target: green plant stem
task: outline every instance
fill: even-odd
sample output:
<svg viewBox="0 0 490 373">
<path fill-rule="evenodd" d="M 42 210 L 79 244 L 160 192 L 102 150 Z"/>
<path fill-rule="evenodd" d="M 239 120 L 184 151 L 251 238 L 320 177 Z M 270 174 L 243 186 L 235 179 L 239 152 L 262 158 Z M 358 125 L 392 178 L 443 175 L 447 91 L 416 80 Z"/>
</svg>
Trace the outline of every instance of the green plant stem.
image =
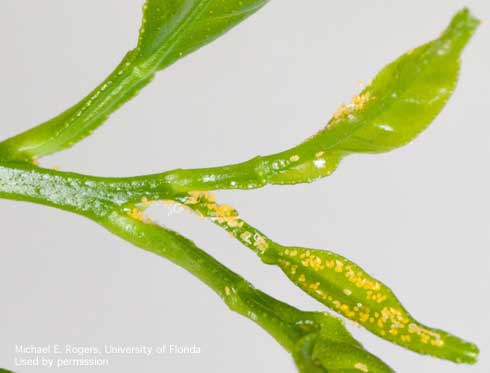
<svg viewBox="0 0 490 373">
<path fill-rule="evenodd" d="M 339 320 L 325 313 L 313 312 L 304 312 L 275 299 L 255 288 L 240 276 L 220 263 L 183 236 L 150 222 L 144 222 L 130 216 L 127 210 L 110 201 L 115 195 L 106 194 L 100 190 L 94 194 L 93 180 L 85 180 L 79 175 L 60 175 L 54 171 L 44 170 L 25 164 L 16 164 L 9 167 L 0 166 L 0 198 L 28 201 L 73 212 L 87 217 L 101 225 L 114 234 L 138 247 L 167 259 L 187 270 L 202 281 L 224 300 L 230 309 L 252 320 L 270 334 L 288 351 L 294 356 L 301 372 L 307 373 L 328 372 L 321 367 L 328 367 L 332 362 L 324 356 L 313 356 L 314 347 L 309 345 L 305 346 L 303 340 L 315 339 L 314 346 L 318 349 L 336 348 L 346 351 L 344 356 L 338 356 L 333 362 L 353 369 L 357 366 L 368 367 L 373 372 L 386 373 L 393 372 L 388 366 L 365 350 L 348 332 Z M 314 370 L 302 367 L 310 364 L 314 360 Z"/>
<path fill-rule="evenodd" d="M 222 189 L 245 189 L 258 188 L 268 184 L 291 184 L 309 182 L 331 174 L 344 156 L 355 152 L 370 153 L 387 151 L 403 145 L 412 140 L 429 125 L 443 107 L 453 91 L 458 76 L 460 54 L 480 22 L 465 9 L 455 16 L 446 30 L 439 38 L 405 54 L 381 70 L 373 82 L 354 98 L 352 104 L 340 108 L 326 127 L 304 142 L 288 150 L 267 156 L 256 157 L 242 163 L 219 167 L 186 170 L 178 169 L 152 175 L 118 179 L 102 178 L 93 179 L 102 186 L 121 191 L 125 196 L 127 203 L 137 203 L 141 198 L 158 199 L 171 195 L 193 191 L 208 191 Z M 0 144 L 0 160 L 9 161 L 45 155 L 71 145 L 82 138 L 103 121 L 107 115 L 134 94 L 134 88 L 149 81 L 157 65 L 144 65 L 144 60 L 134 50 L 134 56 L 131 52 L 111 77 L 82 102 L 53 120 L 8 140 Z"/>
<path fill-rule="evenodd" d="M 339 372 L 348 372 L 366 369 L 370 372 L 387 373 L 393 372 L 391 368 L 365 350 L 350 334 L 340 321 L 327 314 L 319 312 L 304 312 L 277 300 L 255 288 L 240 276 L 233 272 L 200 249 L 192 242 L 179 234 L 151 223 L 145 223 L 127 216 L 123 213 L 115 211 L 98 222 L 116 235 L 143 249 L 163 257 L 185 269 L 201 280 L 223 299 L 230 309 L 248 318 L 260 326 L 272 336 L 288 351 L 293 355 L 301 373 L 325 373 L 333 371 L 329 368 L 339 368 Z M 305 338 L 308 342 L 312 341 L 312 345 L 305 348 Z M 330 354 L 324 354 L 327 349 Z M 303 356 L 297 356 L 300 351 Z M 308 361 L 308 367 L 303 367 Z M 335 353 L 335 360 L 331 357 Z"/>
<path fill-rule="evenodd" d="M 25 161 L 45 156 L 71 146 L 91 133 L 107 119 L 109 115 L 136 94 L 139 90 L 150 82 L 154 74 L 150 71 L 143 70 L 138 66 L 133 64 L 134 52 L 129 52 L 111 74 L 96 88 L 78 103 L 59 115 L 35 127 L 13 137 L 5 141 L 0 148 L 0 158 L 6 158 Z"/>
<path fill-rule="evenodd" d="M 280 153 L 257 157 L 243 163 L 219 167 L 187 170 L 179 169 L 152 175 L 123 178 L 104 178 L 43 169 L 29 164 L 35 159 L 69 147 L 87 136 L 105 121 L 109 115 L 151 81 L 156 72 L 217 37 L 265 4 L 266 0 L 231 0 L 224 5 L 220 0 L 187 0 L 176 2 L 164 0 L 149 0 L 145 3 L 143 24 L 137 48 L 128 53 L 113 73 L 82 101 L 58 116 L 32 129 L 0 143 L 0 197 L 43 204 L 83 215 L 102 225 L 113 233 L 139 247 L 168 259 L 194 274 L 222 297 L 231 309 L 255 321 L 277 339 L 294 356 L 301 373 L 369 371 L 388 372 L 389 368 L 364 350 L 333 318 L 320 313 L 306 313 L 278 301 L 259 291 L 180 235 L 143 219 L 138 204 L 159 199 L 170 199 L 187 204 L 191 192 L 224 189 L 250 189 L 272 184 L 291 184 L 309 182 L 332 173 L 344 156 L 354 153 L 375 153 L 389 151 L 410 142 L 428 126 L 442 109 L 451 95 L 457 82 L 461 52 L 480 23 L 465 9 L 458 13 L 440 37 L 408 52 L 384 68 L 368 86 L 347 105 L 342 105 L 325 128 L 299 145 Z M 478 350 L 475 346 L 442 331 L 428 328 L 412 319 L 389 289 L 351 262 L 333 253 L 298 247 L 285 247 L 270 240 L 252 226 L 236 218 L 223 217 L 218 206 L 207 201 L 204 212 L 216 214 L 212 218 L 252 249 L 268 264 L 276 264 L 303 290 L 331 308 L 362 323 L 370 330 L 384 338 L 413 350 L 459 362 L 475 363 Z"/>
<path fill-rule="evenodd" d="M 90 180 L 84 180 L 80 175 L 59 176 L 56 171 L 44 170 L 25 164 L 17 164 L 11 167 L 0 166 L 0 198 L 27 201 L 77 213 L 90 218 L 103 226 L 113 233 L 143 249 L 164 257 L 192 273 L 222 297 L 233 310 L 247 316 L 264 314 L 264 309 L 291 312 L 295 309 L 273 299 L 255 289 L 241 277 L 227 268 L 183 237 L 173 232 L 153 224 L 146 224 L 128 216 L 115 204 L 109 201 L 113 197 L 102 192 L 94 194 L 98 189 L 93 187 Z M 291 349 L 291 337 L 272 321 L 268 323 L 264 322 L 263 327 L 277 337 L 287 349 Z M 263 319 L 258 317 L 257 322 L 261 323 Z M 240 301 L 243 297 L 247 302 Z"/>
<path fill-rule="evenodd" d="M 257 229 L 241 219 L 236 211 L 228 207 L 224 209 L 215 203 L 204 193 L 181 195 L 167 191 L 165 195 L 158 194 L 157 199 L 168 199 L 182 203 L 221 226 L 248 247 L 255 251 L 264 262 L 279 266 L 293 282 L 311 296 L 327 306 L 362 325 L 375 334 L 414 351 L 424 353 L 458 362 L 474 363 L 478 355 L 478 347 L 444 331 L 427 327 L 420 323 L 409 314 L 388 287 L 368 274 L 363 269 L 339 255 L 331 252 L 297 247 L 285 247 L 271 240 Z M 107 227 L 108 217 L 113 216 L 115 211 L 122 211 L 128 219 L 115 221 L 134 221 L 128 217 L 133 211 L 134 191 L 128 191 L 127 185 L 116 181 L 45 169 L 22 163 L 0 164 L 0 197 L 28 201 L 48 205 L 80 214 L 102 223 Z M 142 195 L 149 201 L 154 199 L 144 186 L 136 201 L 140 203 Z M 179 257 L 172 257 L 173 251 L 168 250 L 169 259 L 185 267 L 185 263 L 179 263 Z M 202 267 L 198 266 L 192 270 L 199 276 Z M 191 249 L 186 249 L 183 254 L 189 257 Z M 156 239 L 151 249 L 159 248 Z M 143 241 L 135 244 L 146 249 Z M 142 223 L 139 228 L 148 227 Z M 188 259 L 191 264 L 195 259 Z"/>
<path fill-rule="evenodd" d="M 347 106 L 342 106 L 324 129 L 302 143 L 292 148 L 272 155 L 257 157 L 242 163 L 220 167 L 185 170 L 178 169 L 158 174 L 122 180 L 124 187 L 130 188 L 136 197 L 141 188 L 155 195 L 167 193 L 170 188 L 175 193 L 199 190 L 238 189 L 258 188 L 268 184 L 291 184 L 309 182 L 331 174 L 336 168 L 342 158 L 351 153 L 368 153 L 385 152 L 406 144 L 420 134 L 443 108 L 454 89 L 458 77 L 460 54 L 480 23 L 466 9 L 455 16 L 446 30 L 440 37 L 403 55 L 383 69 L 369 85 Z M 155 72 L 155 63 L 147 66 L 136 50 L 129 53 L 121 65 L 107 80 L 82 102 L 58 117 L 0 144 L 0 160 L 24 160 L 45 155 L 71 145 L 86 136 L 105 119 L 107 115 L 136 93 L 136 88 L 148 83 Z"/>
<path fill-rule="evenodd" d="M 164 257 L 192 273 L 223 298 L 231 309 L 247 317 L 258 316 L 255 321 L 279 340 L 284 347 L 290 350 L 292 347 L 293 333 L 279 325 L 273 317 L 269 320 L 262 317 L 266 310 L 292 315 L 299 311 L 278 301 L 255 289 L 241 277 L 227 268 L 197 247 L 190 241 L 176 233 L 153 224 L 146 224 L 128 216 L 110 201 L 111 196 L 99 194 L 93 195 L 94 188 L 88 186 L 90 181 L 84 182 L 81 176 L 69 177 L 54 176 L 52 171 L 38 169 L 34 166 L 21 164 L 8 168 L 0 166 L 0 198 L 27 201 L 77 213 L 90 218 L 103 226 L 113 233 L 143 249 Z"/>
<path fill-rule="evenodd" d="M 95 203 L 108 201 L 120 206 L 139 203 L 144 198 L 151 200 L 167 199 L 183 193 L 197 190 L 201 191 L 232 188 L 264 186 L 264 177 L 257 172 L 257 161 L 229 167 L 221 167 L 209 169 L 202 169 L 186 170 L 178 169 L 155 175 L 118 178 L 112 178 L 92 176 L 43 168 L 24 162 L 0 161 L 0 192 L 16 195 L 20 199 L 27 199 L 44 203 L 68 191 L 76 191 L 78 195 L 87 197 L 87 199 L 70 201 L 63 207 L 68 210 L 78 212 L 87 210 L 86 203 L 92 198 Z M 246 179 L 243 183 L 239 181 L 240 177 Z M 251 179 L 255 180 L 256 184 L 251 184 Z M 51 195 L 54 190 L 60 191 Z"/>
<path fill-rule="evenodd" d="M 262 292 L 254 288 L 240 276 L 233 272 L 196 246 L 191 241 L 176 233 L 153 224 L 144 223 L 117 212 L 113 212 L 105 219 L 98 222 L 107 229 L 118 236 L 145 250 L 166 258 L 191 273 L 202 281 L 224 300 L 230 309 L 254 321 L 276 338 L 290 352 L 299 333 L 291 327 L 285 327 L 284 316 L 287 315 L 293 323 L 299 320 L 300 314 L 298 310 L 274 299 Z"/>
</svg>

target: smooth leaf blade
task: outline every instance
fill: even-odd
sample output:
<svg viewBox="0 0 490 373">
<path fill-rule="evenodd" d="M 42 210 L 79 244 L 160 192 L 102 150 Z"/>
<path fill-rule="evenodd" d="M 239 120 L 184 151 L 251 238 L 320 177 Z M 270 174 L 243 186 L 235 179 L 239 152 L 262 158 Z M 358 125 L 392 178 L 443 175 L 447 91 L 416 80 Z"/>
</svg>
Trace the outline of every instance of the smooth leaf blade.
<svg viewBox="0 0 490 373">
<path fill-rule="evenodd" d="M 372 83 L 357 96 L 353 98 L 351 106 L 343 108 L 333 117 L 326 129 L 317 134 L 320 141 L 325 141 L 329 149 L 351 152 L 382 152 L 397 148 L 414 139 L 429 125 L 442 109 L 451 95 L 457 82 L 460 63 L 460 54 L 479 23 L 465 8 L 456 14 L 448 27 L 439 38 L 418 48 L 411 50 L 384 68 L 375 78 Z M 329 130 L 336 132 L 336 127 L 346 127 L 339 132 L 344 135 L 334 139 L 328 135 Z"/>
<path fill-rule="evenodd" d="M 230 0 L 226 1 L 212 0 L 147 0 L 144 6 L 143 19 L 137 50 L 137 62 L 145 66 L 151 66 L 152 69 L 159 70 L 212 41 L 254 13 L 266 4 L 269 0 Z"/>
<path fill-rule="evenodd" d="M 347 105 L 341 105 L 326 127 L 303 143 L 289 150 L 266 158 L 269 164 L 277 164 L 281 162 L 288 165 L 275 172 L 272 167 L 270 182 L 274 184 L 285 184 L 311 181 L 319 177 L 327 176 L 335 170 L 340 160 L 345 156 L 352 153 L 376 153 L 389 151 L 409 143 L 428 127 L 443 108 L 453 92 L 457 82 L 460 63 L 460 55 L 479 24 L 478 20 L 465 9 L 457 13 L 446 30 L 436 39 L 403 55 L 380 71 L 373 81 Z"/>
</svg>

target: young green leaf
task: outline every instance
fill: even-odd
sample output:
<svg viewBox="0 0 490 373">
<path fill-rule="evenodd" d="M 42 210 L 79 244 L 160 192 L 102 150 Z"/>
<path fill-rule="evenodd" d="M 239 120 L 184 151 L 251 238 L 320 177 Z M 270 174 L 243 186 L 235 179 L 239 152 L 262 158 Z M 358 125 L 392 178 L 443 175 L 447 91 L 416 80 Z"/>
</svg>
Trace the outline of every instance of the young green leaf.
<svg viewBox="0 0 490 373">
<path fill-rule="evenodd" d="M 448 27 L 439 38 L 418 48 L 411 50 L 384 68 L 366 88 L 347 105 L 342 105 L 325 128 L 301 144 L 291 149 L 272 155 L 254 158 L 246 162 L 220 167 L 187 170 L 179 169 L 153 175 L 126 180 L 139 188 L 144 184 L 147 192 L 157 194 L 160 190 L 166 193 L 170 187 L 176 193 L 225 189 L 246 189 L 262 187 L 267 184 L 289 184 L 310 182 L 318 178 L 330 175 L 346 155 L 354 153 L 372 153 L 385 152 L 401 146 L 416 138 L 433 120 L 442 109 L 453 91 L 457 81 L 461 54 L 480 22 L 465 9 L 456 14 Z"/>
<path fill-rule="evenodd" d="M 143 20 L 136 55 L 135 63 L 144 71 L 151 70 L 155 71 L 164 68 L 180 58 L 209 43 L 265 5 L 270 0 L 147 0 L 144 6 Z"/>
<path fill-rule="evenodd" d="M 327 251 L 298 247 L 285 247 L 271 240 L 261 232 L 243 220 L 235 209 L 228 205 L 217 205 L 215 197 L 208 193 L 193 192 L 185 196 L 180 196 L 174 199 L 223 228 L 245 245 L 255 251 L 265 263 L 279 266 L 292 282 L 308 294 L 333 310 L 358 323 L 376 335 L 418 353 L 426 354 L 460 363 L 475 363 L 479 352 L 476 346 L 444 331 L 428 327 L 420 323 L 408 313 L 391 290 L 380 281 L 374 278 L 356 264 L 337 254 Z"/>
<path fill-rule="evenodd" d="M 309 181 L 331 173 L 345 155 L 355 153 L 372 153 L 385 152 L 404 145 L 414 139 L 430 124 L 443 108 L 453 91 L 457 81 L 460 64 L 460 55 L 480 22 L 465 9 L 455 15 L 450 24 L 440 37 L 418 48 L 411 50 L 384 68 L 362 92 L 353 98 L 350 104 L 341 106 L 325 128 L 299 146 L 269 158 L 267 163 L 287 165 L 272 173 L 269 182 L 275 184 L 285 184 Z"/>
<path fill-rule="evenodd" d="M 109 115 L 134 96 L 151 81 L 155 73 L 184 56 L 212 41 L 265 5 L 269 0 L 146 0 L 144 7 L 144 14 L 137 47 L 128 53 L 112 73 L 94 90 L 78 103 L 61 114 L 33 128 L 0 143 L 0 159 L 27 161 L 54 153 L 72 146 L 86 137 L 106 121 Z"/>
</svg>

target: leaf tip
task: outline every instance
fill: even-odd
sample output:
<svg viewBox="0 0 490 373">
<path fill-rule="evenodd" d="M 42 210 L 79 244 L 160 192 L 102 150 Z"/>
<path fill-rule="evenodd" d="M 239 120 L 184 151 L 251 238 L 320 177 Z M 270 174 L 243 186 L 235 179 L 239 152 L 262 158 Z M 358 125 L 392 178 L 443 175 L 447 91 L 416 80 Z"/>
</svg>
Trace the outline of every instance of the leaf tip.
<svg viewBox="0 0 490 373">
<path fill-rule="evenodd" d="M 452 336 L 452 338 L 448 338 L 445 343 L 447 349 L 451 352 L 452 356 L 452 360 L 457 363 L 474 364 L 478 362 L 479 352 L 479 348 L 474 344 Z"/>
<path fill-rule="evenodd" d="M 464 8 L 456 13 L 452 19 L 449 25 L 442 35 L 440 39 L 452 40 L 456 49 L 459 54 L 462 50 L 464 48 L 471 38 L 480 24 L 482 22 L 474 16 L 468 8 Z"/>
</svg>

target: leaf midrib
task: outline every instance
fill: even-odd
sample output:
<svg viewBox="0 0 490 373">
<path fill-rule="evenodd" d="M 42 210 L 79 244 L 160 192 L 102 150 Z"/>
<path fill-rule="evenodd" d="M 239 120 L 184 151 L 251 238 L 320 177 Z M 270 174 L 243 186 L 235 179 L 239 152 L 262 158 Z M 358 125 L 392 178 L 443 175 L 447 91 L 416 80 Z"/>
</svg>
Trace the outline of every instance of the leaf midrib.
<svg viewBox="0 0 490 373">
<path fill-rule="evenodd" d="M 150 68 L 145 68 L 145 70 L 149 70 L 150 74 L 154 74 L 158 69 L 170 52 L 177 44 L 180 41 L 187 35 L 186 30 L 189 23 L 192 23 L 203 14 L 213 0 L 198 0 L 193 5 L 187 15 L 183 16 L 170 33 L 162 44 L 150 58 L 142 64 L 149 61 Z M 157 61 L 152 61 L 154 56 L 158 56 Z"/>
</svg>

